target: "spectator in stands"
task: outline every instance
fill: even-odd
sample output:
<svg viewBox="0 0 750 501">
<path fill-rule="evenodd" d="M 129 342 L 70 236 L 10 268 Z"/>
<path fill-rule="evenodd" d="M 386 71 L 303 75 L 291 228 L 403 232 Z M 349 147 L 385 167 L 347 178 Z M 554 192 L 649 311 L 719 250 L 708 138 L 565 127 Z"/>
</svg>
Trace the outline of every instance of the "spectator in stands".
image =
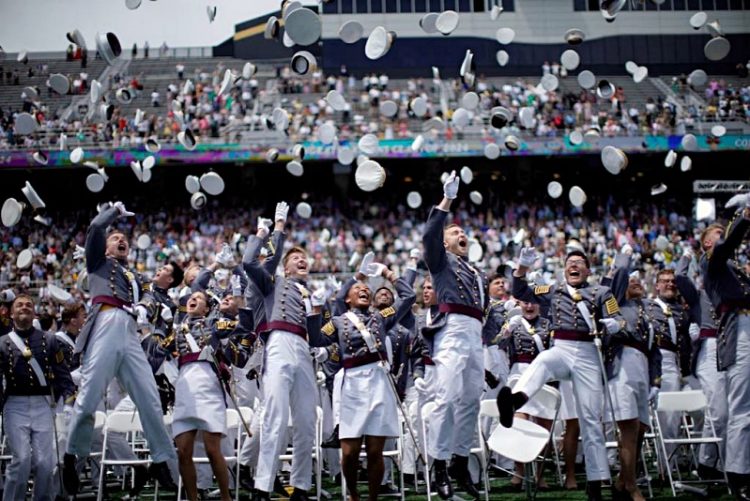
<svg viewBox="0 0 750 501">
<path fill-rule="evenodd" d="M 69 44 L 66 50 L 66 61 L 72 61 L 73 59 L 73 55 L 74 51 L 73 46 L 72 44 Z"/>
<path fill-rule="evenodd" d="M 146 41 L 143 46 L 144 59 L 148 59 L 149 55 L 149 45 L 148 41 Z"/>
<path fill-rule="evenodd" d="M 182 81 L 184 78 L 184 74 L 185 66 L 181 63 L 176 64 L 176 69 L 178 80 Z"/>
<path fill-rule="evenodd" d="M 131 51 L 132 59 L 136 59 L 138 51 L 136 42 L 134 43 Z"/>
<path fill-rule="evenodd" d="M 151 94 L 151 103 L 153 107 L 159 107 L 160 105 L 160 94 L 156 87 L 154 89 Z"/>
</svg>

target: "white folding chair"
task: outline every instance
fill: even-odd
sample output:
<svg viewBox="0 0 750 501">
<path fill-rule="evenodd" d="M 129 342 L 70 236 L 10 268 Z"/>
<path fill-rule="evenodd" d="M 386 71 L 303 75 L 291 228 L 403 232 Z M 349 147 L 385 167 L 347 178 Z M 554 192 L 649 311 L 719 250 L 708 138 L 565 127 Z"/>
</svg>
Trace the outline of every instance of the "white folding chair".
<svg viewBox="0 0 750 501">
<path fill-rule="evenodd" d="M 480 401 L 480 410 L 478 415 L 477 428 L 477 432 L 479 443 L 479 447 L 475 447 L 470 450 L 470 453 L 478 458 L 480 464 L 482 477 L 484 485 L 485 496 L 485 500 L 489 501 L 489 494 L 490 486 L 488 477 L 490 453 L 488 453 L 487 440 L 483 433 L 482 426 L 482 418 L 490 418 L 494 420 L 499 420 L 499 414 L 496 402 L 493 398 Z"/>
<path fill-rule="evenodd" d="M 106 466 L 129 466 L 140 465 L 147 466 L 151 464 L 152 459 L 129 459 L 123 460 L 107 459 L 106 455 L 108 436 L 110 432 L 129 433 L 143 432 L 138 412 L 115 412 L 107 416 L 104 426 L 101 456 L 100 462 L 101 466 L 97 496 L 97 501 L 101 501 L 103 494 L 103 485 L 105 474 Z M 158 482 L 154 494 L 154 499 L 158 499 Z"/>
<path fill-rule="evenodd" d="M 533 461 L 544 452 L 550 440 L 559 411 L 561 400 L 560 392 L 548 385 L 544 385 L 534 397 L 535 401 L 551 411 L 554 417 L 550 431 L 530 420 L 514 419 L 512 428 L 497 426 L 487 441 L 488 446 L 491 450 L 512 460 L 526 465 L 526 475 L 527 494 L 532 495 L 536 490 L 536 476 L 533 470 Z M 527 467 L 531 462 L 532 468 Z"/>
<path fill-rule="evenodd" d="M 226 409 L 226 425 L 228 430 L 236 432 L 237 439 L 234 448 L 234 455 L 230 456 L 225 456 L 224 458 L 228 466 L 234 470 L 235 482 L 235 501 L 239 501 L 239 467 L 240 439 L 243 428 L 239 413 L 233 409 Z M 210 459 L 207 457 L 198 457 L 194 456 L 192 461 L 196 464 L 210 464 Z M 242 412 L 244 419 L 252 418 L 252 411 L 247 408 Z M 178 499 L 180 499 L 182 488 L 182 479 L 180 475 L 178 482 Z"/>
<path fill-rule="evenodd" d="M 722 438 L 717 436 L 710 416 L 710 412 L 705 395 L 701 390 L 688 390 L 686 391 L 663 392 L 659 393 L 653 418 L 655 423 L 656 439 L 659 444 L 669 480 L 673 496 L 676 496 L 677 490 L 682 490 L 681 486 L 690 484 L 714 482 L 705 480 L 683 480 L 678 466 L 675 470 L 678 478 L 674 480 L 670 463 L 672 455 L 682 446 L 689 446 L 693 457 L 697 457 L 693 446 L 707 444 L 716 444 L 720 461 L 724 463 L 719 447 Z M 681 412 L 681 422 L 684 435 L 676 438 L 664 438 L 662 431 L 662 424 L 659 418 L 659 412 Z M 691 432 L 691 428 L 687 420 L 686 413 L 704 411 L 712 435 L 707 437 L 700 436 L 694 437 Z M 675 445 L 671 454 L 667 454 L 667 445 Z M 728 485 L 726 474 L 724 472 L 724 482 Z"/>
<path fill-rule="evenodd" d="M 311 453 L 315 466 L 316 488 L 316 499 L 319 501 L 321 496 L 322 482 L 322 468 L 323 456 L 321 444 L 323 440 L 322 436 L 323 418 L 323 412 L 321 406 L 316 406 L 316 415 L 315 434 L 313 448 Z M 285 453 L 279 456 L 279 461 L 293 461 L 293 455 L 294 443 L 292 447 L 288 447 Z M 289 423 L 289 427 L 293 426 L 290 412 Z"/>
</svg>

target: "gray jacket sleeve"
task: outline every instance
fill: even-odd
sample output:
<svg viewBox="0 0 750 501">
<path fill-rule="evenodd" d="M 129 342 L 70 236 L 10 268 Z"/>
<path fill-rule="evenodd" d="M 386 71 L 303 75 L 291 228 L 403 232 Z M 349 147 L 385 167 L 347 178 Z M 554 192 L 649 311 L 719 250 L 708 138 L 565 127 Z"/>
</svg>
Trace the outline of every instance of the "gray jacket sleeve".
<svg viewBox="0 0 750 501">
<path fill-rule="evenodd" d="M 117 218 L 119 214 L 118 208 L 113 207 L 109 207 L 97 215 L 92 221 L 88 229 L 85 244 L 86 266 L 89 273 L 95 270 L 105 262 L 106 242 L 106 230 Z"/>
<path fill-rule="evenodd" d="M 266 297 L 269 294 L 273 291 L 273 273 L 275 273 L 275 266 L 273 270 L 267 270 L 261 263 L 259 259 L 260 252 L 264 241 L 255 235 L 251 235 L 246 244 L 245 254 L 243 258 L 243 267 L 249 278 Z"/>
</svg>

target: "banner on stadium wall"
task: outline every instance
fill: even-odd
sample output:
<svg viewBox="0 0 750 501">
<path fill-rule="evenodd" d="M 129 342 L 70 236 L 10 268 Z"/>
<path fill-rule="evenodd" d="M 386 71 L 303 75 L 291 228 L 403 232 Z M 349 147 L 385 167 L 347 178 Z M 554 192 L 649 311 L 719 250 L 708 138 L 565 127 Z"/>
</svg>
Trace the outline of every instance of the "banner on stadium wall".
<svg viewBox="0 0 750 501">
<path fill-rule="evenodd" d="M 523 139 L 519 150 L 513 153 L 501 148 L 501 155 L 512 156 L 598 154 L 604 146 L 613 145 L 631 154 L 679 150 L 682 136 L 648 136 L 644 137 L 602 137 L 595 145 L 585 142 L 579 145 L 572 145 L 566 137 L 538 137 Z M 199 144 L 194 150 L 189 151 L 176 144 L 163 144 L 160 152 L 155 155 L 161 165 L 265 162 L 266 146 L 251 145 L 240 143 L 225 144 L 224 143 Z M 499 142 L 499 138 L 463 139 L 459 137 L 448 141 L 440 138 L 426 140 L 421 150 L 417 152 L 411 150 L 412 139 L 389 139 L 380 141 L 378 154 L 371 157 L 390 159 L 458 157 L 483 157 L 485 145 L 492 142 Z M 35 167 L 42 168 L 71 167 L 69 152 L 49 151 L 47 166 L 38 165 L 32 158 L 33 150 L 0 151 L 0 168 L 24 168 Z M 102 166 L 113 166 L 128 167 L 133 160 L 141 160 L 150 154 L 141 148 L 118 148 L 86 149 L 84 160 L 96 162 Z M 719 142 L 709 141 L 710 136 L 696 136 L 698 143 L 698 152 L 745 150 L 750 150 L 750 135 L 724 135 Z M 334 145 L 324 145 L 318 142 L 303 142 L 306 161 L 328 161 L 337 159 Z M 280 150 L 279 162 L 290 160 L 292 144 L 285 146 L 273 145 Z M 356 148 L 356 142 L 343 141 L 341 146 L 350 145 Z"/>
</svg>

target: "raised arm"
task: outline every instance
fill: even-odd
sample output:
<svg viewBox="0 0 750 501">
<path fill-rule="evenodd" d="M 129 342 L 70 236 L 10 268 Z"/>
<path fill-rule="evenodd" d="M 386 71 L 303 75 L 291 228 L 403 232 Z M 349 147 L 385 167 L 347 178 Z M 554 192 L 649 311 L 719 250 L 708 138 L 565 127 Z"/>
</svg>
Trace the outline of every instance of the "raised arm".
<svg viewBox="0 0 750 501">
<path fill-rule="evenodd" d="M 452 202 L 457 196 L 460 180 L 456 175 L 456 171 L 452 171 L 444 183 L 443 188 L 444 192 L 444 196 L 440 203 L 430 211 L 423 235 L 424 257 L 427 266 L 431 273 L 436 273 L 443 269 L 447 264 L 447 259 L 444 244 L 444 237 L 443 233 L 446 219 L 451 206 Z"/>
<path fill-rule="evenodd" d="M 76 393 L 76 387 L 70 374 L 70 370 L 65 359 L 63 347 L 61 346 L 60 342 L 54 334 L 44 334 L 51 349 L 48 353 L 49 363 L 54 377 L 52 381 L 56 398 L 62 397 L 65 404 L 72 404 L 75 399 Z"/>
<path fill-rule="evenodd" d="M 732 257 L 734 253 L 742 242 L 750 226 L 750 208 L 746 207 L 737 212 L 727 228 L 726 237 L 715 244 L 709 258 L 709 266 L 715 266 L 725 262 Z"/>
<path fill-rule="evenodd" d="M 631 266 L 631 261 L 632 257 L 629 253 L 621 252 L 616 255 L 614 266 L 615 270 L 611 280 L 611 290 L 618 304 L 622 303 L 626 300 L 627 290 L 629 285 Z"/>
<path fill-rule="evenodd" d="M 549 294 L 551 290 L 551 286 L 538 286 L 533 289 L 529 286 L 526 277 L 526 273 L 533 265 L 537 258 L 537 253 L 535 248 L 531 247 L 526 247 L 521 250 L 519 257 L 519 265 L 513 273 L 512 288 L 511 294 L 517 300 L 528 302 L 539 302 L 545 312 L 550 301 Z"/>
<path fill-rule="evenodd" d="M 402 320 L 404 316 L 410 313 L 413 305 L 416 301 L 416 295 L 411 283 L 413 283 L 415 278 L 411 274 L 416 274 L 416 270 L 407 269 L 405 276 L 400 278 L 396 279 L 394 274 L 388 270 L 383 271 L 383 275 L 395 285 L 397 296 L 392 306 L 381 311 L 380 313 L 383 319 L 385 332 L 389 331 L 393 328 Z"/>
<path fill-rule="evenodd" d="M 87 231 L 85 246 L 86 263 L 87 271 L 90 273 L 95 270 L 105 262 L 106 242 L 106 234 L 107 228 L 122 214 L 118 207 L 113 205 L 100 212 L 92 221 Z"/>
</svg>

